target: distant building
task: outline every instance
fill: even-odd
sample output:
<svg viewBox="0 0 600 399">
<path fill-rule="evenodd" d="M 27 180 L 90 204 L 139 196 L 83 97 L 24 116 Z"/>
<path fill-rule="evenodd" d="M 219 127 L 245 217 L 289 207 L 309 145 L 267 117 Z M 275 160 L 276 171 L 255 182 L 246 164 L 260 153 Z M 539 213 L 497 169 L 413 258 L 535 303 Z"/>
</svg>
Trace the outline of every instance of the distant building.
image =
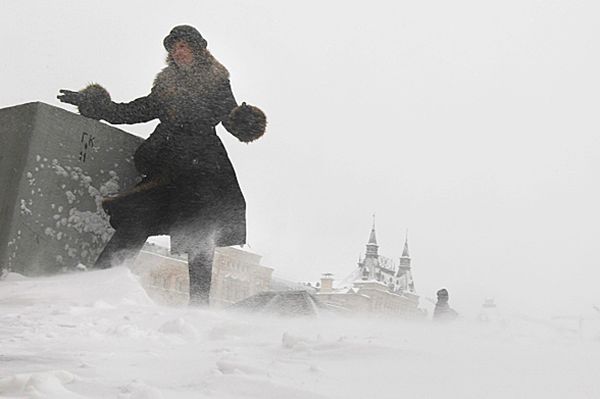
<svg viewBox="0 0 600 399">
<path fill-rule="evenodd" d="M 335 282 L 332 274 L 326 273 L 322 276 L 317 295 L 320 301 L 343 312 L 358 312 L 374 314 L 393 314 L 408 317 L 418 317 L 423 315 L 423 311 L 418 308 L 419 298 L 416 293 L 411 268 L 411 260 L 408 247 L 408 238 L 406 237 L 402 254 L 397 265 L 392 260 L 379 255 L 375 227 L 375 222 L 373 225 L 364 257 L 359 258 L 358 267 L 347 277 L 343 281 Z"/>
<path fill-rule="evenodd" d="M 358 261 L 359 272 L 358 277 L 364 281 L 368 280 L 375 281 L 385 284 L 388 288 L 390 292 L 401 294 L 406 293 L 415 293 L 415 288 L 411 270 L 411 259 L 409 254 L 408 241 L 408 237 L 406 236 L 402 255 L 397 266 L 391 259 L 379 255 L 375 229 L 375 224 L 373 224 L 368 243 L 365 256 Z"/>
<path fill-rule="evenodd" d="M 151 244 L 146 244 L 143 249 L 129 266 L 134 273 L 139 276 L 141 284 L 152 299 L 158 303 L 169 305 L 174 305 L 187 303 L 189 299 L 189 281 L 187 260 L 182 257 L 170 255 L 168 249 Z"/>
<path fill-rule="evenodd" d="M 261 256 L 235 247 L 220 247 L 215 250 L 210 297 L 210 306 L 218 308 L 225 307 L 253 295 L 270 289 L 273 269 L 260 265 Z M 151 244 L 146 244 L 143 249 L 130 267 L 141 278 L 141 282 L 151 298 L 160 303 L 176 305 L 181 304 L 187 304 L 189 297 L 189 282 L 188 265 L 186 257 L 171 255 L 168 249 Z"/>
<path fill-rule="evenodd" d="M 216 249 L 213 267 L 210 301 L 211 307 L 226 307 L 246 298 L 261 292 L 270 290 L 273 269 L 260 265 L 261 256 L 235 247 L 222 247 Z"/>
<path fill-rule="evenodd" d="M 309 284 L 311 283 L 306 283 L 294 281 L 280 277 L 272 276 L 270 290 L 273 291 L 294 291 L 303 290 L 313 294 L 316 293 L 316 289 Z"/>
</svg>

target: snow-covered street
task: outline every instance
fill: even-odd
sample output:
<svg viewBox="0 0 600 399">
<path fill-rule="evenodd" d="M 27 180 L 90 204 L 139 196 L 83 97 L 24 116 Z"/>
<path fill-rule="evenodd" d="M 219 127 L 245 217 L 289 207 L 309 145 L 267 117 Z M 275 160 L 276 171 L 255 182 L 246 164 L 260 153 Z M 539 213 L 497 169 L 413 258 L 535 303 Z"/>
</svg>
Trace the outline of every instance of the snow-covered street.
<svg viewBox="0 0 600 399">
<path fill-rule="evenodd" d="M 410 322 L 395 320 L 348 318 L 327 314 L 314 318 L 279 318 L 200 309 L 163 307 L 153 304 L 128 268 L 121 267 L 102 271 L 85 272 L 44 278 L 23 278 L 13 273 L 0 283 L 0 398 L 117 398 L 121 399 L 162 398 L 436 398 L 600 398 L 600 382 L 595 375 L 600 365 L 600 328 L 588 321 L 583 333 L 575 327 L 558 328 L 556 323 L 524 317 L 512 317 L 505 322 L 479 323 L 466 317 L 456 323 L 441 325 L 430 321 Z"/>
</svg>

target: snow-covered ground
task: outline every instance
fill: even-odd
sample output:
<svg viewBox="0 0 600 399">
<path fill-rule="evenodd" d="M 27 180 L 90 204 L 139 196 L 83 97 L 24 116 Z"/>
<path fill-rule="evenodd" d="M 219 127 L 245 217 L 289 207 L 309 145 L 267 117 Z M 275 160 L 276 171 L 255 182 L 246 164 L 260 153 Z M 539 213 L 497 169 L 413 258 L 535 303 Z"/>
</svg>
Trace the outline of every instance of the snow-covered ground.
<svg viewBox="0 0 600 399">
<path fill-rule="evenodd" d="M 162 307 L 152 303 L 128 268 L 120 268 L 42 278 L 23 278 L 13 274 L 0 283 L 0 398 L 117 398 L 121 399 L 190 398 L 511 398 L 600 398 L 600 322 L 586 319 L 581 329 L 578 321 L 511 317 L 502 322 L 481 323 L 466 317 L 451 324 L 438 324 L 430 321 L 410 322 L 389 319 L 347 318 L 322 313 L 318 318 L 278 318 L 203 309 Z"/>
</svg>

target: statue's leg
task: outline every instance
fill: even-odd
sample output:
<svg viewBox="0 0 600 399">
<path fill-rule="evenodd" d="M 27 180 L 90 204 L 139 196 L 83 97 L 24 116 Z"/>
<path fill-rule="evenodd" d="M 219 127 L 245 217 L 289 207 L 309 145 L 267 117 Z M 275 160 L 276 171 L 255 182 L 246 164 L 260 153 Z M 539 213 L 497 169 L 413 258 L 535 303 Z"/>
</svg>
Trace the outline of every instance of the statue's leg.
<svg viewBox="0 0 600 399">
<path fill-rule="evenodd" d="M 121 264 L 125 261 L 136 256 L 143 246 L 148 237 L 146 232 L 139 230 L 134 230 L 122 228 L 116 230 L 112 237 L 98 257 L 93 268 L 104 269 Z"/>
<path fill-rule="evenodd" d="M 188 255 L 190 286 L 190 305 L 208 305 L 211 284 L 214 253 L 215 248 L 213 244 L 202 243 L 206 245 L 201 245 Z"/>
<path fill-rule="evenodd" d="M 122 263 L 129 258 L 135 257 L 141 249 L 149 236 L 155 234 L 159 234 L 161 216 L 165 214 L 165 206 L 169 204 L 170 187 L 156 185 L 151 180 L 137 185 L 134 189 L 120 194 L 116 197 L 103 200 L 103 207 L 110 216 L 110 224 L 116 231 L 95 262 L 95 268 L 107 268 Z"/>
</svg>

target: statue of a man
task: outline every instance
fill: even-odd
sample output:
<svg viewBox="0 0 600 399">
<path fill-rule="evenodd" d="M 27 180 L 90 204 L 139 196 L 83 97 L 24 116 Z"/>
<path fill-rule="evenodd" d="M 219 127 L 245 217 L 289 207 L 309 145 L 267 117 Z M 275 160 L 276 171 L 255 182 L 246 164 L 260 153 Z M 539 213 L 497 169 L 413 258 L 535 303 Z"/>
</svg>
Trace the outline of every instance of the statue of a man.
<svg viewBox="0 0 600 399">
<path fill-rule="evenodd" d="M 208 304 L 214 252 L 215 247 L 244 244 L 246 240 L 245 200 L 238 183 L 235 172 L 221 141 L 214 128 L 220 123 L 232 134 L 245 143 L 263 136 L 266 126 L 266 117 L 260 109 L 244 104 L 238 105 L 232 93 L 227 69 L 214 58 L 207 48 L 207 42 L 195 28 L 185 25 L 173 28 L 163 42 L 168 54 L 166 67 L 157 75 L 150 94 L 127 103 L 114 103 L 105 89 L 95 83 L 78 92 L 61 90 L 58 100 L 78 106 L 81 115 L 115 124 L 129 124 L 145 122 L 158 118 L 160 123 L 152 134 L 135 152 L 134 159 L 136 168 L 144 177 L 141 183 L 129 191 L 103 201 L 103 207 L 110 216 L 110 222 L 116 231 L 96 261 L 95 267 L 107 268 L 137 254 L 150 235 L 171 234 L 172 252 L 188 254 L 190 282 L 190 304 Z"/>
</svg>

